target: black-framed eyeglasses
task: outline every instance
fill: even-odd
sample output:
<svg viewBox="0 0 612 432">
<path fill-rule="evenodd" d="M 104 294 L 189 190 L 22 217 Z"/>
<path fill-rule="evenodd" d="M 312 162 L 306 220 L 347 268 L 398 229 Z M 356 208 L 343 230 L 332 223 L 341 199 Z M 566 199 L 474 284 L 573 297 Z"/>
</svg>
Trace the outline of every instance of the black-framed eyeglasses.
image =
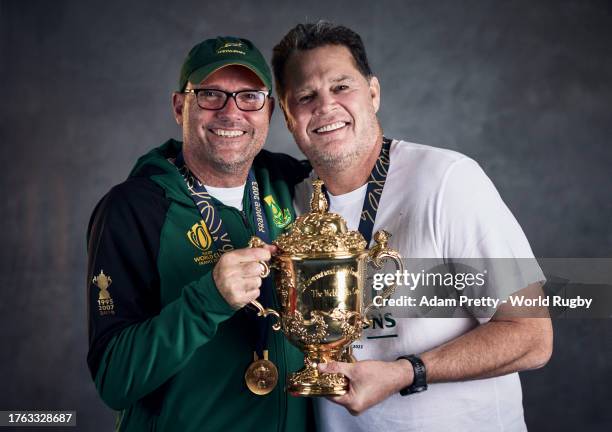
<svg viewBox="0 0 612 432">
<path fill-rule="evenodd" d="M 227 92 L 222 90 L 214 89 L 197 88 L 195 89 L 187 89 L 183 93 L 193 93 L 196 97 L 197 103 L 200 108 L 208 110 L 220 110 L 224 108 L 229 98 L 233 98 L 238 108 L 243 111 L 257 111 L 262 109 L 265 104 L 266 98 L 270 93 L 269 91 L 255 90 L 247 90 L 235 92 Z"/>
</svg>

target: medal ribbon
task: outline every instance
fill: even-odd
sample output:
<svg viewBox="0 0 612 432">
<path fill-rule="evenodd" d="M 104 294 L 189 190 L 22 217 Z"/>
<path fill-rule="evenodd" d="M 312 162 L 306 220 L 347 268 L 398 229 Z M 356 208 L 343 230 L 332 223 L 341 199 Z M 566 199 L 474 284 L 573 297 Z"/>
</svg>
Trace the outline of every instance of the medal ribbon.
<svg viewBox="0 0 612 432">
<path fill-rule="evenodd" d="M 194 176 L 186 165 L 182 151 L 177 155 L 174 163 L 185 181 L 192 199 L 199 210 L 203 220 L 213 240 L 216 250 L 222 253 L 228 252 L 235 249 L 228 232 L 210 195 L 203 184 Z M 260 197 L 259 188 L 252 167 L 248 174 L 246 185 L 249 195 L 249 203 L 251 207 L 252 221 L 257 236 L 267 244 L 271 244 L 270 230 Z M 254 319 L 253 325 L 256 329 L 255 334 L 254 349 L 260 359 L 263 359 L 263 352 L 267 345 L 267 341 L 270 324 L 269 317 L 264 318 L 251 315 Z M 272 281 L 269 276 L 263 280 L 259 300 L 264 307 L 272 306 Z"/>
<path fill-rule="evenodd" d="M 390 148 L 392 140 L 384 137 L 379 156 L 368 178 L 366 194 L 360 218 L 358 230 L 362 235 L 366 241 L 367 248 L 369 246 L 372 236 L 376 215 L 386 179 L 390 162 Z M 325 190 L 329 203 L 331 202 L 326 189 Z"/>
</svg>

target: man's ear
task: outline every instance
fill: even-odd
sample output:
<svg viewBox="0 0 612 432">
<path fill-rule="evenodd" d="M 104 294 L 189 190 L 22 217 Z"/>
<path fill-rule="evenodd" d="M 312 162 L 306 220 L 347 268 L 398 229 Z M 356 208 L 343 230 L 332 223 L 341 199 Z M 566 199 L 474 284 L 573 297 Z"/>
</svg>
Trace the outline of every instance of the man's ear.
<svg viewBox="0 0 612 432">
<path fill-rule="evenodd" d="M 378 80 L 375 76 L 372 76 L 369 81 L 369 85 L 370 93 L 372 99 L 372 103 L 375 113 L 377 113 L 379 109 L 380 105 L 380 100 L 381 96 L 380 91 L 380 84 Z"/>
<path fill-rule="evenodd" d="M 274 112 L 275 106 L 275 100 L 273 97 L 269 97 L 269 101 L 270 105 L 269 110 L 269 120 L 271 120 L 273 112 Z"/>
<path fill-rule="evenodd" d="M 176 123 L 181 127 L 183 123 L 183 114 L 185 98 L 185 93 L 174 92 L 172 95 L 173 112 Z"/>
<path fill-rule="evenodd" d="M 288 115 L 285 107 L 281 102 L 280 104 L 281 110 L 283 113 L 284 118 L 286 126 L 289 131 L 289 132 L 293 133 L 292 127 L 292 123 L 289 116 Z"/>
</svg>

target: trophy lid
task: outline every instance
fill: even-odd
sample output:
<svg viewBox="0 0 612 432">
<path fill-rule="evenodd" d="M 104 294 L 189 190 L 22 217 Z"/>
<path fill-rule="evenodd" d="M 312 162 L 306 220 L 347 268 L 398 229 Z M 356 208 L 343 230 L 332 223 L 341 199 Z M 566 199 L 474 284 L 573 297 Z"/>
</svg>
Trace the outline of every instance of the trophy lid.
<svg viewBox="0 0 612 432">
<path fill-rule="evenodd" d="M 281 254 L 306 255 L 313 257 L 324 255 L 332 255 L 357 254 L 363 252 L 367 246 L 364 237 L 357 231 L 349 231 L 345 220 L 339 214 L 327 212 L 328 203 L 325 195 L 322 191 L 323 181 L 319 179 L 313 181 L 313 192 L 310 203 L 310 212 L 298 217 L 292 226 L 289 232 L 281 235 L 273 242 L 280 250 Z"/>
</svg>

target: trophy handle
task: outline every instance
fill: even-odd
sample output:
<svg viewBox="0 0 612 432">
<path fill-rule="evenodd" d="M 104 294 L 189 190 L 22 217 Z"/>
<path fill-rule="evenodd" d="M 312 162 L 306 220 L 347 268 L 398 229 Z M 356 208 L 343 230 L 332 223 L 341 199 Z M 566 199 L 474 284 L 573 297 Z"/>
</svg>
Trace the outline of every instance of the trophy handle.
<svg viewBox="0 0 612 432">
<path fill-rule="evenodd" d="M 252 300 L 249 304 L 255 307 L 258 311 L 257 316 L 266 317 L 269 315 L 273 315 L 277 319 L 276 323 L 272 325 L 273 330 L 277 331 L 281 329 L 280 318 L 280 314 L 273 309 L 269 308 L 264 308 L 262 304 L 256 300 Z M 262 240 L 255 236 L 253 236 L 249 241 L 248 246 L 249 248 L 260 247 L 264 246 L 265 244 Z M 270 265 L 264 261 L 259 261 L 263 268 L 260 277 L 263 279 L 269 276 L 270 272 Z"/>
<path fill-rule="evenodd" d="M 262 304 L 256 300 L 252 300 L 249 304 L 254 306 L 258 310 L 257 316 L 267 317 L 268 315 L 272 315 L 277 318 L 277 322 L 271 326 L 276 331 L 281 330 L 280 318 L 280 314 L 273 309 L 269 308 L 264 308 Z"/>
<path fill-rule="evenodd" d="M 401 257 L 397 251 L 391 249 L 386 245 L 391 234 L 384 230 L 381 230 L 376 233 L 374 237 L 376 244 L 368 253 L 368 261 L 371 261 L 376 269 L 382 268 L 384 259 L 387 258 L 392 259 L 395 263 L 399 271 L 403 273 L 404 269 Z M 380 295 L 384 299 L 388 298 L 394 294 L 396 288 L 396 284 L 392 284 L 384 289 Z M 364 310 L 363 316 L 367 324 L 368 320 L 368 315 L 372 309 L 376 308 L 372 302 Z"/>
</svg>

